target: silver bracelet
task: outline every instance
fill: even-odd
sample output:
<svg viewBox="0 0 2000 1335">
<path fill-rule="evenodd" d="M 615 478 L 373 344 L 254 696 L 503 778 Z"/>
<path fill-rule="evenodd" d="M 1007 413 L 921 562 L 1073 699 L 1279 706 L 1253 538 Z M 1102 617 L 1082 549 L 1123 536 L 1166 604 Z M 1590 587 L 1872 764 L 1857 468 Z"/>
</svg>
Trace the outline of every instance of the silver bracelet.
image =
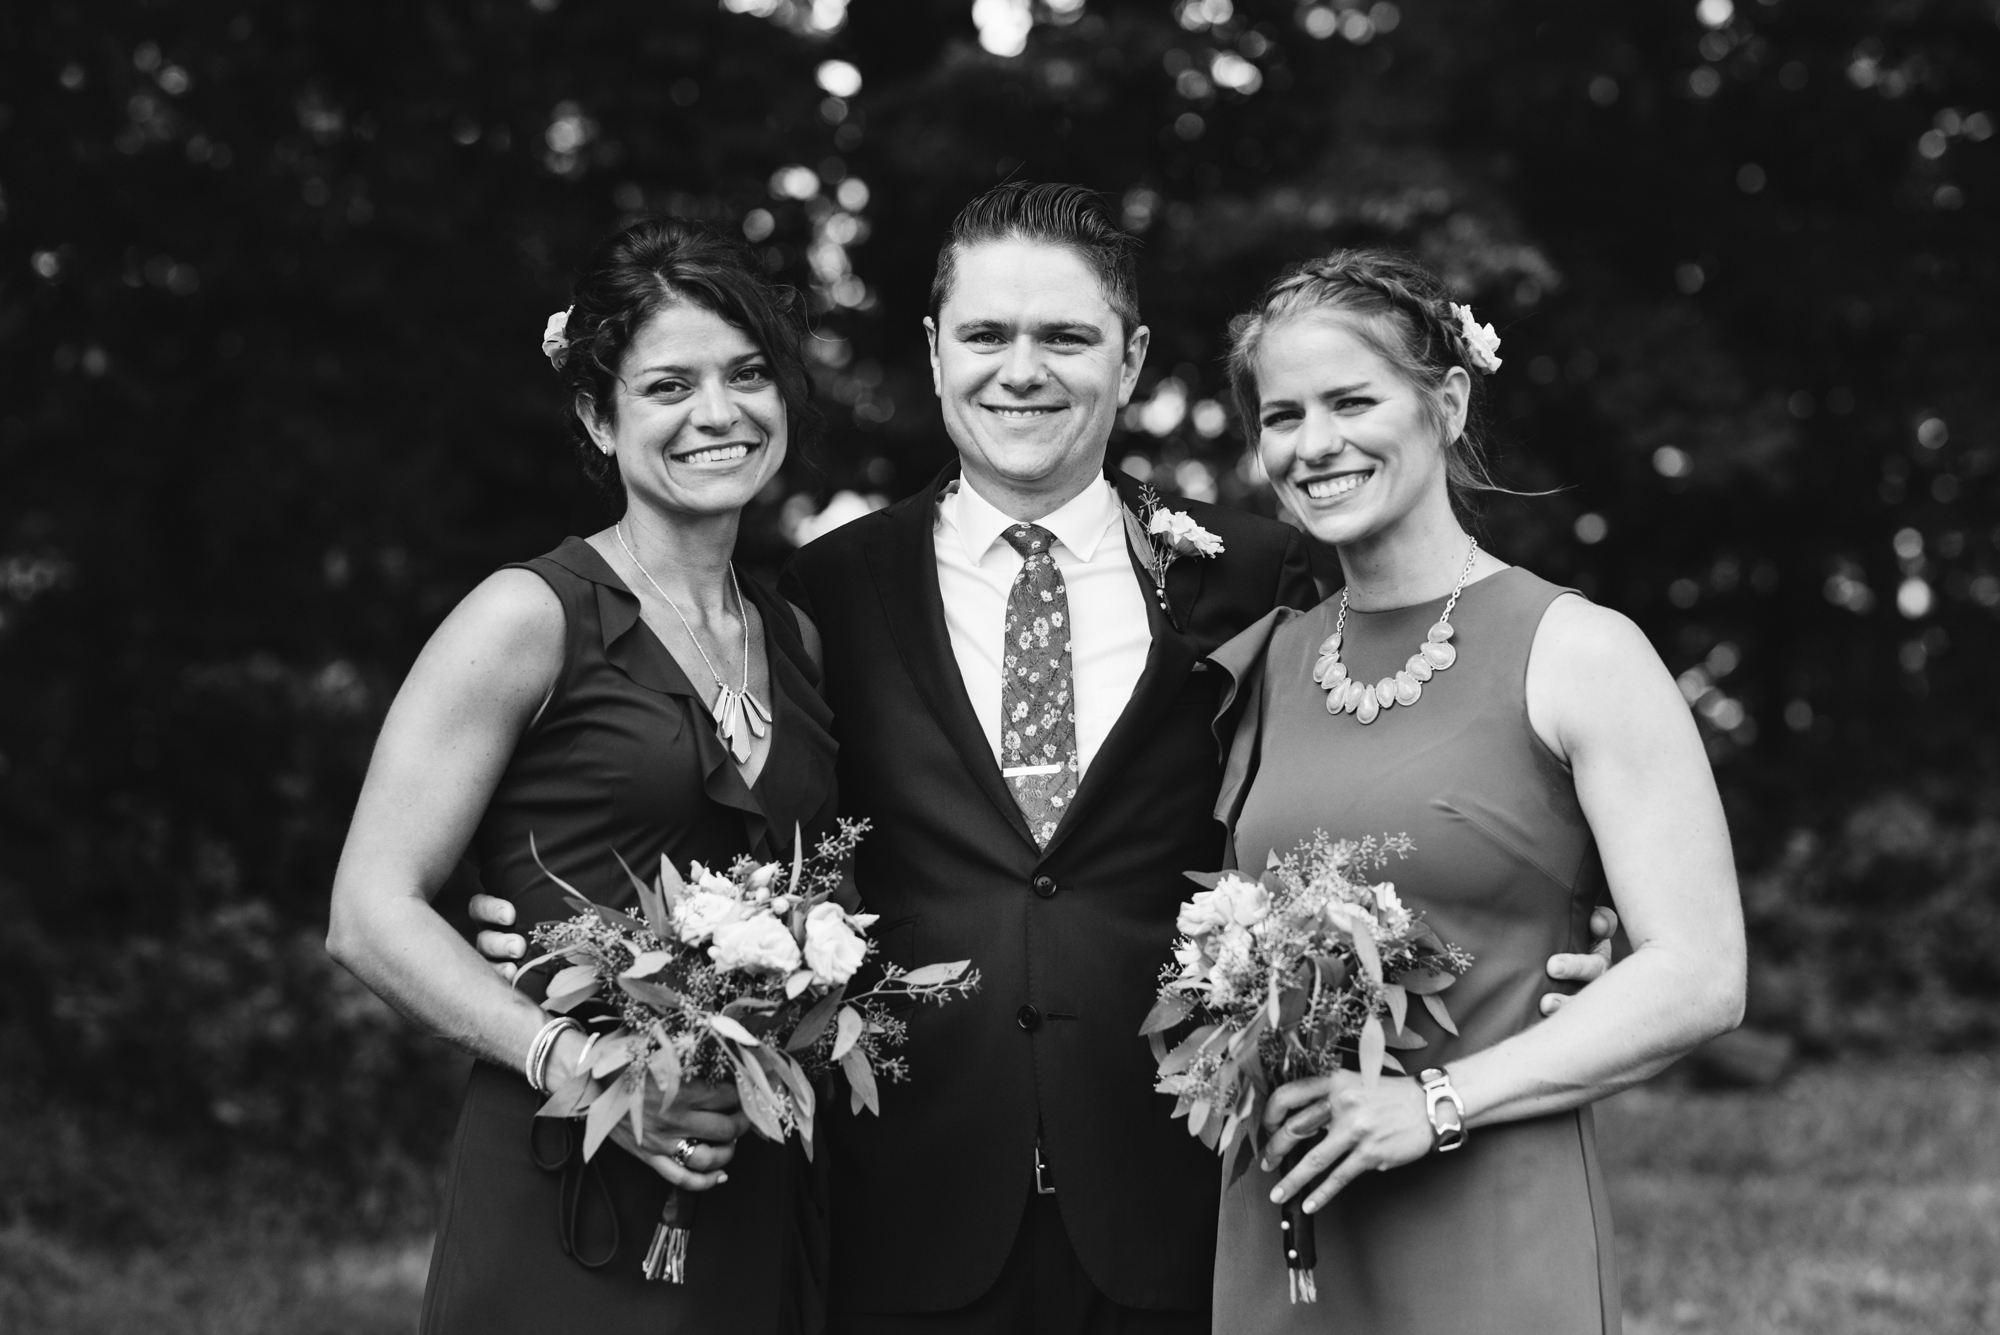
<svg viewBox="0 0 2000 1335">
<path fill-rule="evenodd" d="M 601 1032 L 592 1032 L 586 1038 L 575 1067 L 576 1072 L 588 1073 L 590 1056 L 596 1044 L 603 1036 Z"/>
<path fill-rule="evenodd" d="M 581 1030 L 582 1026 L 568 1016 L 558 1016 L 549 1020 L 540 1028 L 531 1044 L 524 1062 L 524 1073 L 532 1089 L 539 1093 L 548 1093 L 543 1077 L 550 1053 L 561 1034 L 568 1030 Z"/>
</svg>

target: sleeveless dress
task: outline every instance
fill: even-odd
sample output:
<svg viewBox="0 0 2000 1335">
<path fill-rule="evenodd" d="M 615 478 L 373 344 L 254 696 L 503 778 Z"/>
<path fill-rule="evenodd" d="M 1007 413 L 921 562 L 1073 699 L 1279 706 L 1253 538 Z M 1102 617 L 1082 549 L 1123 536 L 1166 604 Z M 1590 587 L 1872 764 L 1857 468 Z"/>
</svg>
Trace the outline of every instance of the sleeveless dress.
<svg viewBox="0 0 2000 1335">
<path fill-rule="evenodd" d="M 546 556 L 512 567 L 534 571 L 558 595 L 566 620 L 565 659 L 552 697 L 518 744 L 471 845 L 484 890 L 514 900 L 523 927 L 572 913 L 529 855 L 530 833 L 550 869 L 599 902 L 622 907 L 635 898 L 612 850 L 645 875 L 663 854 L 684 872 L 690 859 L 725 867 L 740 853 L 772 858 L 790 849 L 796 824 L 810 844 L 832 823 L 835 807 L 831 721 L 790 605 L 747 576 L 740 583 L 764 623 L 774 721 L 768 757 L 754 788 L 744 784 L 691 681 L 639 616 L 639 602 L 591 545 L 574 537 Z M 699 1195 L 684 1285 L 644 1280 L 640 1265 L 669 1188 L 651 1169 L 610 1143 L 584 1164 L 580 1122 L 534 1117 L 542 1101 L 517 1070 L 481 1062 L 473 1067 L 451 1149 L 448 1187 L 422 1312 L 423 1335 L 585 1332 L 596 1335 L 744 1332 L 784 1335 L 818 1330 L 823 1322 L 826 1242 L 823 1148 L 810 1164 L 796 1143 L 774 1144 L 752 1134 L 740 1140 L 726 1183 Z M 540 969 L 523 990 L 538 1000 L 549 971 Z"/>
<path fill-rule="evenodd" d="M 1453 615 L 1457 663 L 1431 678 L 1414 707 L 1395 707 L 1364 727 L 1351 715 L 1329 715 L 1311 675 L 1318 647 L 1334 627 L 1337 599 L 1302 614 L 1281 608 L 1211 655 L 1236 681 L 1224 715 L 1240 711 L 1217 813 L 1233 830 L 1237 865 L 1256 870 L 1318 829 L 1336 838 L 1407 833 L 1416 848 L 1379 873 L 1446 938 L 1474 955 L 1471 971 L 1442 996 L 1461 1032 L 1455 1039 L 1413 1006 L 1410 1023 L 1429 1046 L 1396 1054 L 1412 1074 L 1489 1047 L 1537 1023 L 1548 955 L 1588 948 L 1588 918 L 1605 881 L 1568 769 L 1534 734 L 1525 704 L 1526 665 L 1538 625 L 1562 590 L 1516 567 L 1466 586 Z M 1255 1165 L 1223 1192 L 1215 1282 L 1215 1328 L 1235 1332 L 1337 1332 L 1341 1335 L 1616 1335 L 1621 1326 L 1608 1203 L 1588 1108 L 1475 1129 L 1463 1149 L 1360 1178 L 1316 1215 L 1318 1304 L 1289 1303 L 1277 1211 L 1267 1195 L 1278 1179 Z M 1444 600 L 1377 613 L 1348 612 L 1342 656 L 1356 679 L 1371 683 L 1398 670 L 1443 611 Z"/>
</svg>

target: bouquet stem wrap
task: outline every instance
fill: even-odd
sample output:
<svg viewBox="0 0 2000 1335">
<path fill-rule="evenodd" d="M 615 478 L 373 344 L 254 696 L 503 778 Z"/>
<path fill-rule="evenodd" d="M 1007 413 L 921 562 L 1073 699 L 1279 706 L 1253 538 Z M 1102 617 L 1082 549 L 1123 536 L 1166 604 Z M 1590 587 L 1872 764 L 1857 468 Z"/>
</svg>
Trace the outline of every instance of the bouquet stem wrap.
<svg viewBox="0 0 2000 1335">
<path fill-rule="evenodd" d="M 1291 1303 L 1317 1303 L 1315 1270 L 1317 1262 L 1313 1216 L 1304 1211 L 1303 1205 L 1310 1191 L 1300 1191 L 1283 1205 L 1281 1215 L 1281 1237 L 1286 1259 L 1288 1283 Z M 1298 1166 L 1312 1146 L 1303 1143 L 1295 1146 L 1283 1160 L 1279 1171 L 1281 1176 L 1288 1174 Z"/>
<path fill-rule="evenodd" d="M 679 1284 L 685 1282 L 685 1267 L 698 1198 L 695 1194 L 675 1188 L 670 1190 L 659 1221 L 656 1225 L 643 1262 L 645 1279 Z"/>
</svg>

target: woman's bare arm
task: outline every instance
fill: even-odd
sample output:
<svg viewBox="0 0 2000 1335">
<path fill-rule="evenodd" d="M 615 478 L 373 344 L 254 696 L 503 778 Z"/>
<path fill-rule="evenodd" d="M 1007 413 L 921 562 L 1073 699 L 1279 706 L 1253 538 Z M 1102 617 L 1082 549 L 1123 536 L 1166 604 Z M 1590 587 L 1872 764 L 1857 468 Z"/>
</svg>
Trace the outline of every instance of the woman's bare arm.
<svg viewBox="0 0 2000 1335">
<path fill-rule="evenodd" d="M 410 1020 L 477 1057 L 503 1065 L 519 1064 L 546 1015 L 494 974 L 430 905 L 463 854 L 520 737 L 555 681 L 562 664 L 564 625 L 562 606 L 547 585 L 528 571 L 502 571 L 481 584 L 452 612 L 422 651 L 389 710 L 370 764 L 334 881 L 328 944 L 331 955 Z"/>
<path fill-rule="evenodd" d="M 1746 984 L 1746 946 L 1730 838 L 1709 762 L 1686 703 L 1656 652 L 1627 617 L 1569 596 L 1551 605 L 1531 653 L 1527 693 L 1531 724 L 1572 769 L 1578 797 L 1598 847 L 1613 899 L 1632 944 L 1632 952 L 1545 1022 L 1454 1066 L 1452 1076 L 1473 1125 L 1540 1115 L 1593 1101 L 1653 1075 L 1698 1044 L 1740 1023 Z"/>
</svg>

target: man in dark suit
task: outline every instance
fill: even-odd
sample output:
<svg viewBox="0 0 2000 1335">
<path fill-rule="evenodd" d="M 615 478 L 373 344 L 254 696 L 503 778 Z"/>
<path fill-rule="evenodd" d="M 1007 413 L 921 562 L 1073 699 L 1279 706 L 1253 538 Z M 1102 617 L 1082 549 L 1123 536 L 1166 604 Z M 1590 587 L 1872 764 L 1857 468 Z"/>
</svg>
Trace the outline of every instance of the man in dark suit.
<svg viewBox="0 0 2000 1335">
<path fill-rule="evenodd" d="M 1144 499 L 1131 479 L 1106 477 L 1105 452 L 1116 414 L 1132 395 L 1150 335 L 1137 316 L 1132 243 L 1093 194 L 1076 187 L 1005 185 L 967 206 L 944 247 L 927 322 L 934 381 L 959 459 L 917 495 L 815 541 L 791 563 L 785 591 L 822 629 L 828 698 L 836 717 L 842 810 L 874 820 L 856 871 L 891 959 L 973 959 L 984 980 L 976 997 L 911 1015 L 911 1083 L 886 1090 L 882 1115 L 833 1120 L 834 1329 L 844 1331 L 1207 1330 L 1220 1168 L 1153 1090 L 1153 1060 L 1137 1034 L 1169 955 L 1186 870 L 1219 866 L 1224 832 L 1211 816 L 1220 777 L 1213 726 L 1220 677 L 1203 657 L 1275 606 L 1319 601 L 1298 532 L 1242 512 L 1181 500 L 1171 505 L 1221 540 L 1216 556 L 1181 555 L 1157 583 Z M 1036 636 L 1034 609 L 1052 609 L 1053 634 Z"/>
<path fill-rule="evenodd" d="M 855 870 L 886 958 L 904 964 L 971 958 L 984 978 L 975 997 L 908 1014 L 910 1082 L 883 1088 L 881 1116 L 832 1114 L 832 1331 L 847 1335 L 905 1332 L 1206 1332 L 1221 1168 L 1153 1090 L 1153 1060 L 1137 1033 L 1169 955 L 1187 870 L 1220 866 L 1225 833 L 1211 815 L 1221 776 L 1213 725 L 1222 677 L 1204 656 L 1274 608 L 1317 603 L 1302 537 L 1286 525 L 1185 499 L 1167 505 L 1216 540 L 1161 567 L 1147 494 L 1104 468 L 1111 427 L 1136 385 L 1150 335 L 1137 314 L 1134 245 L 1095 195 L 1075 186 L 1007 184 L 966 206 L 942 249 L 926 323 L 935 385 L 958 459 L 915 496 L 829 533 L 794 558 L 783 587 L 818 626 L 838 742 L 842 813 L 874 821 Z M 484 934 L 481 948 L 506 956 L 512 945 Z M 486 921 L 512 921 L 482 900 Z"/>
</svg>

